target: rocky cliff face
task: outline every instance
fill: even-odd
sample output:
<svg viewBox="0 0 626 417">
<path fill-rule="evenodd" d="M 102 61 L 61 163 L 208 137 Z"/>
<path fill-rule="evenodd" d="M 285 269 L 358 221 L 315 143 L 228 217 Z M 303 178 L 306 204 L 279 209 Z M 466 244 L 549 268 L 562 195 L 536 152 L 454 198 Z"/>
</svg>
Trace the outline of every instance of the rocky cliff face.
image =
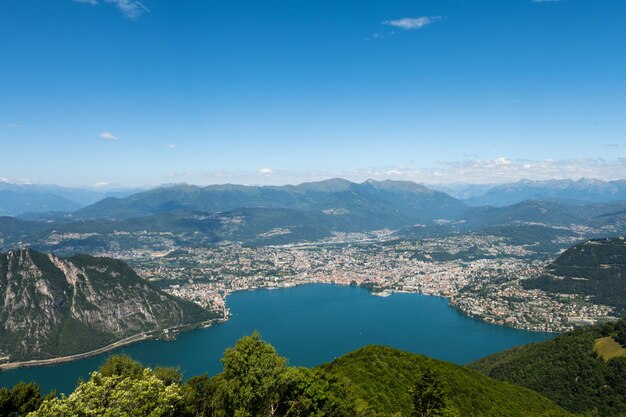
<svg viewBox="0 0 626 417">
<path fill-rule="evenodd" d="M 9 357 L 11 361 L 38 358 L 47 358 L 85 352 L 140 333 L 201 322 L 213 318 L 215 314 L 186 301 L 168 295 L 141 278 L 127 265 L 117 260 L 80 255 L 68 258 L 61 258 L 28 250 L 19 250 L 0 255 L 0 357 Z"/>
</svg>

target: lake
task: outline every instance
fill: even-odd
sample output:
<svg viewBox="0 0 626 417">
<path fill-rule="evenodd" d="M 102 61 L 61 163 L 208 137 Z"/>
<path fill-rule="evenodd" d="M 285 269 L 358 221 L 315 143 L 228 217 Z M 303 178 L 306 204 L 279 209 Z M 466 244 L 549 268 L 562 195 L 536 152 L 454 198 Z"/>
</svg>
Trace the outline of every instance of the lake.
<svg viewBox="0 0 626 417">
<path fill-rule="evenodd" d="M 220 359 L 225 349 L 241 337 L 259 329 L 263 338 L 274 345 L 280 354 L 288 358 L 291 365 L 316 366 L 368 344 L 386 345 L 448 361 L 464 364 L 487 355 L 519 345 L 546 340 L 555 334 L 535 333 L 488 324 L 465 316 L 449 306 L 447 299 L 416 294 L 394 294 L 385 298 L 372 295 L 364 288 L 317 284 L 274 290 L 262 290 L 233 293 L 226 301 L 233 315 L 228 322 L 211 327 L 181 334 L 173 341 L 152 340 L 135 344 L 92 358 L 48 367 L 29 368 L 0 372 L 0 386 L 11 386 L 21 380 L 38 382 L 46 393 L 52 389 L 67 393 L 72 391 L 78 378 L 85 378 L 110 355 L 124 352 L 145 364 L 153 367 L 157 365 L 179 366 L 187 377 L 204 373 L 215 374 L 221 371 Z"/>
</svg>

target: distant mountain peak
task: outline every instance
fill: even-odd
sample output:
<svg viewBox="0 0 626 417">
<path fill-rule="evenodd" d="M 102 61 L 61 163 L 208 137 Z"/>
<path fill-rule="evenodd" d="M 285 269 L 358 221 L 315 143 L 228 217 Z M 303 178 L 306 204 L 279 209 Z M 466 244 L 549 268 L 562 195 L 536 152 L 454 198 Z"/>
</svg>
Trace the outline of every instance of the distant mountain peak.
<svg viewBox="0 0 626 417">
<path fill-rule="evenodd" d="M 537 180 L 524 179 L 511 183 L 485 185 L 447 186 L 440 186 L 435 188 L 448 192 L 454 197 L 458 198 L 473 206 L 489 205 L 501 207 L 514 204 L 526 200 L 563 200 L 593 202 L 609 202 L 626 200 L 626 181 L 622 180 L 608 181 L 592 178 L 580 178 L 576 179 L 559 179 Z"/>
<path fill-rule="evenodd" d="M 340 191 L 344 191 L 349 189 L 356 185 L 356 184 L 350 181 L 340 178 L 329 178 L 331 179 L 320 180 L 322 181 L 306 182 L 295 186 L 296 189 L 309 190 L 323 191 L 327 192 Z"/>
</svg>

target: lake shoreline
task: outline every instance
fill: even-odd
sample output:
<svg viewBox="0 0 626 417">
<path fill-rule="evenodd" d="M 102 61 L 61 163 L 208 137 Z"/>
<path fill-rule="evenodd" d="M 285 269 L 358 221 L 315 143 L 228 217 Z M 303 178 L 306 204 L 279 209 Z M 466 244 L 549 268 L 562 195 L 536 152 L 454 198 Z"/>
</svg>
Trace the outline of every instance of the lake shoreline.
<svg viewBox="0 0 626 417">
<path fill-rule="evenodd" d="M 77 361 L 100 355 L 125 346 L 144 341 L 153 340 L 158 340 L 161 335 L 166 334 L 168 338 L 175 338 L 177 334 L 184 332 L 210 327 L 216 324 L 227 321 L 227 317 L 218 319 L 212 319 L 202 322 L 169 328 L 150 331 L 130 336 L 107 345 L 90 351 L 76 354 L 46 359 L 36 359 L 24 361 L 12 362 L 8 362 L 0 364 L 0 372 L 26 368 L 53 366 L 59 364 Z"/>
<path fill-rule="evenodd" d="M 34 382 L 41 386 L 43 392 L 55 391 L 69 393 L 75 389 L 77 380 L 86 380 L 109 355 L 126 354 L 149 367 L 167 366 L 179 368 L 186 377 L 203 374 L 216 375 L 223 370 L 221 360 L 225 351 L 243 336 L 259 331 L 292 365 L 311 367 L 331 361 L 344 354 L 369 345 L 382 345 L 463 365 L 491 354 L 517 346 L 549 339 L 554 336 L 544 333 L 540 334 L 493 325 L 469 317 L 450 307 L 444 298 L 410 293 L 398 293 L 385 298 L 374 296 L 364 288 L 344 285 L 329 285 L 311 284 L 275 291 L 241 291 L 230 295 L 227 302 L 233 314 L 229 320 L 212 326 L 178 333 L 175 339 L 159 336 L 150 340 L 139 340 L 114 350 L 81 358 L 75 356 L 67 358 L 68 362 L 49 361 L 24 364 L 20 367 L 0 371 L 0 387 L 11 387 L 21 381 Z M 458 349 L 459 337 L 463 340 L 464 349 Z"/>
<path fill-rule="evenodd" d="M 66 363 L 78 361 L 100 355 L 116 349 L 137 343 L 152 340 L 159 340 L 163 333 L 167 334 L 167 339 L 175 339 L 178 334 L 212 326 L 221 323 L 226 323 L 231 317 L 230 310 L 227 305 L 225 316 L 217 319 L 212 319 L 198 323 L 165 329 L 155 330 L 134 335 L 88 352 L 46 359 L 36 359 L 23 361 L 0 363 L 0 372 L 9 371 L 26 368 L 45 367 Z M 450 297 L 438 294 L 427 294 L 418 292 L 386 289 L 379 291 L 360 285 L 355 286 L 341 283 L 323 282 L 313 282 L 277 287 L 263 287 L 233 290 L 228 292 L 225 297 L 238 293 L 275 290 L 318 285 L 361 288 L 367 290 L 370 295 L 381 298 L 386 298 L 394 294 L 410 294 L 447 299 L 449 307 L 457 311 L 465 317 L 489 324 L 512 329 L 527 331 L 534 333 L 548 333 L 559 334 L 555 332 L 540 332 L 490 322 L 479 317 L 475 317 L 458 308 L 450 302 Z"/>
</svg>

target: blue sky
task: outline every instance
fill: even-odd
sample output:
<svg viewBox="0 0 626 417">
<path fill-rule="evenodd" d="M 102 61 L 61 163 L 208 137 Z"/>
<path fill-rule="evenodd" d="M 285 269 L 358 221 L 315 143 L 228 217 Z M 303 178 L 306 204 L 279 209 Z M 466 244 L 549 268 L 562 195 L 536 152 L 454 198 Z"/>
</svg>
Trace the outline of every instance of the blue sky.
<svg viewBox="0 0 626 417">
<path fill-rule="evenodd" d="M 114 183 L 136 186 L 186 181 L 201 184 L 228 182 L 256 184 L 281 184 L 339 176 L 355 180 L 374 178 L 410 179 L 421 182 L 499 182 L 525 178 L 626 178 L 626 2 L 622 0 L 573 0 L 551 1 L 513 0 L 326 0 L 315 1 L 273 0 L 4 0 L 0 1 L 0 144 L 1 148 L 0 177 L 70 185 Z"/>
</svg>

